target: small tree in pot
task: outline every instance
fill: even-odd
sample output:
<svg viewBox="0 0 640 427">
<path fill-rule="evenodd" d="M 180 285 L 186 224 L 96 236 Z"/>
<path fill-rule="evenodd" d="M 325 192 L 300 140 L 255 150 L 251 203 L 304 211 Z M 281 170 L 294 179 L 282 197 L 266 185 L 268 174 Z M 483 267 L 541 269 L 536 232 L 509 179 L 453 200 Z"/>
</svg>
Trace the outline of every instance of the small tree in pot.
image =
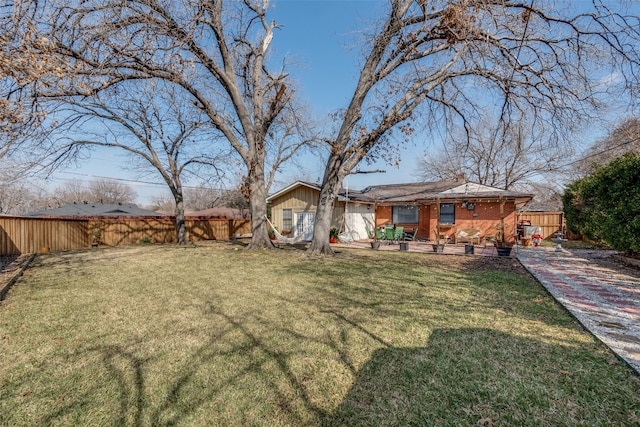
<svg viewBox="0 0 640 427">
<path fill-rule="evenodd" d="M 434 252 L 441 253 L 443 252 L 445 243 L 446 243 L 446 239 L 441 235 L 440 229 L 440 225 L 439 223 L 434 231 L 435 233 L 435 242 L 432 246 Z"/>
<path fill-rule="evenodd" d="M 330 243 L 338 243 L 338 239 L 339 231 L 337 228 L 334 227 L 330 229 Z"/>
<path fill-rule="evenodd" d="M 508 241 L 510 240 L 505 239 L 504 226 L 504 222 L 502 218 L 500 222 L 496 226 L 496 236 L 495 245 L 499 256 L 509 256 L 514 242 Z"/>
</svg>

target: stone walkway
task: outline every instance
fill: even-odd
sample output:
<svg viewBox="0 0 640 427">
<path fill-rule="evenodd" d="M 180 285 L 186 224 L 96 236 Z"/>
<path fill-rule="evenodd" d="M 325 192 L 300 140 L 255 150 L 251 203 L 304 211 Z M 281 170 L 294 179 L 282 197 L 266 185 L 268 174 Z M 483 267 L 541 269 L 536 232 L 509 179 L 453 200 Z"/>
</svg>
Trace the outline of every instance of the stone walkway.
<svg viewBox="0 0 640 427">
<path fill-rule="evenodd" d="M 634 270 L 622 267 L 606 259 L 613 253 L 609 251 L 565 250 L 556 253 L 552 247 L 551 248 L 520 249 L 517 256 L 522 264 L 535 276 L 557 301 L 567 308 L 579 322 L 640 374 L 640 270 L 637 275 Z"/>
</svg>

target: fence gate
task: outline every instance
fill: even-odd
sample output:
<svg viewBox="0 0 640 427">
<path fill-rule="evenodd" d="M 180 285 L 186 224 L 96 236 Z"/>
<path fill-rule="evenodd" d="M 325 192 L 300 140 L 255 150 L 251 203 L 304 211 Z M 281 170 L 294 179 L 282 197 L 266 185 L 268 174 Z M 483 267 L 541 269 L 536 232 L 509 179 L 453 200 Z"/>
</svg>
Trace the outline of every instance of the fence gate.
<svg viewBox="0 0 640 427">
<path fill-rule="evenodd" d="M 557 232 L 562 232 L 564 236 L 566 232 L 565 222 L 563 212 L 559 211 L 555 212 L 525 212 L 518 215 L 518 221 L 528 220 L 531 221 L 531 225 L 541 227 L 543 239 L 554 237 Z"/>
</svg>

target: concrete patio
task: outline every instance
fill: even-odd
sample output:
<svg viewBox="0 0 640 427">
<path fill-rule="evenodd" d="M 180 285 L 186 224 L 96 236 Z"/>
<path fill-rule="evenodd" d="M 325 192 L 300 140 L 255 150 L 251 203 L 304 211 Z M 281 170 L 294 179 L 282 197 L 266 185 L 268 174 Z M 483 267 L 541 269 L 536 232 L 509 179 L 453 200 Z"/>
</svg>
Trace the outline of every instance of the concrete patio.
<svg viewBox="0 0 640 427">
<path fill-rule="evenodd" d="M 411 241 L 407 241 L 408 247 L 408 252 L 427 253 L 435 253 L 433 249 L 433 242 Z M 361 249 L 367 249 L 371 250 L 371 239 L 350 242 L 341 242 L 330 245 L 338 249 L 339 247 Z M 474 255 L 483 256 L 498 256 L 496 248 L 491 244 L 474 245 Z M 448 254 L 465 255 L 465 244 L 445 244 L 442 254 Z M 380 241 L 379 251 L 400 251 L 400 243 L 394 243 L 390 244 L 386 241 Z M 510 256 L 514 257 L 518 251 L 518 247 L 514 246 Z"/>
</svg>

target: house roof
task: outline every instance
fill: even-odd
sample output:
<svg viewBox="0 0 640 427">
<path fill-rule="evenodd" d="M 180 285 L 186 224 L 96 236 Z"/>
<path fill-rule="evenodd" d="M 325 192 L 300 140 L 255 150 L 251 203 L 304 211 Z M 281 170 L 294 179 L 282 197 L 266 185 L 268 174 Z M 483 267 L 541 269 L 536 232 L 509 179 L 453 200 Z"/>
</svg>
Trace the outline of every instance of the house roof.
<svg viewBox="0 0 640 427">
<path fill-rule="evenodd" d="M 321 191 L 321 187 L 317 184 L 307 182 L 303 181 L 295 181 L 295 182 L 280 190 L 267 197 L 267 203 L 293 190 L 298 187 L 302 186 L 310 188 L 317 191 Z"/>
<path fill-rule="evenodd" d="M 559 212 L 563 210 L 562 201 L 539 201 L 534 198 L 531 203 L 528 204 L 526 210 L 528 212 Z"/>
<path fill-rule="evenodd" d="M 349 197 L 353 201 L 387 203 L 411 203 L 423 200 L 471 198 L 472 199 L 485 198 L 491 199 L 502 197 L 516 199 L 532 199 L 532 194 L 504 190 L 475 183 L 455 180 L 448 181 L 424 182 L 371 186 L 366 188 L 359 192 L 350 190 Z"/>
<path fill-rule="evenodd" d="M 109 217 L 128 216 L 152 216 L 156 217 L 165 215 L 140 208 L 134 204 L 115 204 L 87 203 L 83 202 L 81 203 L 68 203 L 59 208 L 39 211 L 31 213 L 27 216 L 38 217 L 86 217 L 105 216 Z"/>
<path fill-rule="evenodd" d="M 362 190 L 349 189 L 348 193 L 343 189 L 339 190 L 338 200 L 345 200 L 366 203 L 395 204 L 404 203 L 409 204 L 427 200 L 446 199 L 497 199 L 501 197 L 515 200 L 519 202 L 527 202 L 533 198 L 533 194 L 505 190 L 476 183 L 457 180 L 407 183 L 369 186 Z M 280 190 L 267 198 L 267 201 L 271 201 L 300 186 L 305 186 L 320 192 L 320 187 L 316 184 L 305 183 L 301 181 L 297 181 L 292 184 Z"/>
<path fill-rule="evenodd" d="M 440 181 L 436 182 L 430 182 L 408 183 L 370 186 L 358 192 L 351 190 L 348 197 L 353 200 L 375 202 L 411 202 L 419 200 L 435 198 L 435 195 L 459 185 L 459 181 Z"/>
</svg>

